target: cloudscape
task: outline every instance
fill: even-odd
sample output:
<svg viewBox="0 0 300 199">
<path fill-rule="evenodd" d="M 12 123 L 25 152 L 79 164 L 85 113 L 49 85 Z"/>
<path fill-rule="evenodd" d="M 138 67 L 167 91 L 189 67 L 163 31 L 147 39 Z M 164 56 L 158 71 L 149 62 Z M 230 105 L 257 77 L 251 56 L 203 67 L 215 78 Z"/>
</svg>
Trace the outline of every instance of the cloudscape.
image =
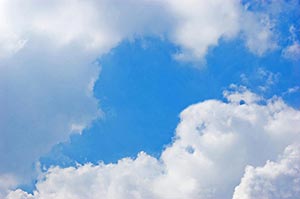
<svg viewBox="0 0 300 199">
<path fill-rule="evenodd" d="M 0 0 L 0 199 L 11 199 L 205 199 L 300 199 L 300 2 L 296 0 L 278 0 L 274 1 L 254 0 L 89 0 Z"/>
</svg>

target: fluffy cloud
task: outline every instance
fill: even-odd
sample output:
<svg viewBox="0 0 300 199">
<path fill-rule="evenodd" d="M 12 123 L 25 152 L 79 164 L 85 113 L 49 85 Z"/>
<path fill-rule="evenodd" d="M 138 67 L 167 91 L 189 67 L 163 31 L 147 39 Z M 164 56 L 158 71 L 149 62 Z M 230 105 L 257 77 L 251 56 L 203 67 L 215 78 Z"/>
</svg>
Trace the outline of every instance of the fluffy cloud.
<svg viewBox="0 0 300 199">
<path fill-rule="evenodd" d="M 15 1 L 1 0 L 0 5 L 1 14 L 0 29 L 1 56 L 11 55 L 24 47 L 28 41 L 32 40 L 32 36 L 42 36 L 53 41 L 54 45 L 61 46 L 72 43 L 76 43 L 89 50 L 95 50 L 100 54 L 109 50 L 124 38 L 131 38 L 137 35 L 141 36 L 155 34 L 163 36 L 166 35 L 172 41 L 182 47 L 183 52 L 178 54 L 178 58 L 189 59 L 199 59 L 205 56 L 209 47 L 216 46 L 221 38 L 225 39 L 236 37 L 240 33 L 245 34 L 246 44 L 250 50 L 259 54 L 271 49 L 274 44 L 272 38 L 271 27 L 268 25 L 267 20 L 262 20 L 268 16 L 263 16 L 259 13 L 254 13 L 250 11 L 238 1 L 232 0 L 223 1 L 219 0 L 210 2 L 201 0 L 197 1 L 193 0 L 189 0 L 184 2 L 171 0 L 164 1 L 150 0 L 137 1 L 133 0 L 122 1 L 116 0 L 111 1 L 105 0 L 74 1 L 74 0 L 53 1 L 47 0 L 42 2 L 35 0 L 27 1 L 13 0 Z"/>
<path fill-rule="evenodd" d="M 273 38 L 269 21 L 267 16 L 257 13 L 255 14 L 247 10 L 247 6 L 241 5 L 239 1 L 230 0 L 200 1 L 190 0 L 186 1 L 174 0 L 168 0 L 168 6 L 176 18 L 177 20 L 175 24 L 174 30 L 171 34 L 171 40 L 182 47 L 182 51 L 176 55 L 176 58 L 183 60 L 197 60 L 204 58 L 209 48 L 217 45 L 220 39 L 228 40 L 242 34 L 246 44 L 250 51 L 260 55 L 267 51 L 272 49 L 276 46 L 276 42 Z"/>
<path fill-rule="evenodd" d="M 78 49 L 76 53 L 71 49 L 67 48 L 53 49 L 41 49 L 37 46 L 44 44 L 39 42 L 35 44 L 32 42 L 11 59 L 0 62 L 0 101 L 1 105 L 0 122 L 1 129 L 0 152 L 1 164 L 0 169 L 0 173 L 28 174 L 31 169 L 33 164 L 41 154 L 45 153 L 55 144 L 59 141 L 66 140 L 72 131 L 76 131 L 74 125 L 87 126 L 92 119 L 96 118 L 99 114 L 98 107 L 98 103 L 89 89 L 90 82 L 98 76 L 99 70 L 97 64 L 89 64 L 91 57 Z M 71 58 L 77 55 L 76 59 Z M 18 164 L 22 161 L 22 165 Z M 53 50 L 57 52 L 50 52 Z"/>
<path fill-rule="evenodd" d="M 0 170 L 0 189 L 21 182 L 29 176 L 35 161 L 55 144 L 68 138 L 71 133 L 86 127 L 92 120 L 99 116 L 98 102 L 93 96 L 92 89 L 94 81 L 98 78 L 100 67 L 94 62 L 97 57 L 107 52 L 123 40 L 148 35 L 153 35 L 165 37 L 181 47 L 182 52 L 177 54 L 177 58 L 188 60 L 203 59 L 209 47 L 217 46 L 219 39 L 234 38 L 242 34 L 250 50 L 259 54 L 271 48 L 272 34 L 269 28 L 261 19 L 261 15 L 251 12 L 237 1 L 200 1 L 190 0 L 186 2 L 169 0 L 164 1 L 154 0 L 144 0 L 140 1 L 132 0 L 123 1 L 117 0 L 89 0 L 85 1 L 69 0 L 47 0 L 43 1 L 35 0 L 24 1 L 20 0 L 0 0 L 0 101 L 1 105 L 0 120 L 0 157 L 1 161 Z M 14 179 L 8 181 L 4 179 Z"/>
<path fill-rule="evenodd" d="M 83 198 L 159 198 L 163 199 L 176 198 L 197 198 L 201 199 L 218 198 L 233 198 L 255 198 L 260 194 L 270 194 L 264 198 L 279 198 L 284 195 L 288 198 L 298 197 L 299 173 L 300 162 L 299 151 L 299 146 L 294 144 L 300 142 L 300 130 L 294 127 L 300 122 L 300 111 L 287 106 L 281 99 L 276 98 L 265 100 L 243 88 L 236 90 L 225 92 L 228 102 L 209 100 L 190 106 L 181 113 L 181 121 L 177 128 L 174 142 L 163 151 L 161 157 L 157 159 L 141 152 L 136 159 L 126 158 L 120 160 L 115 164 L 106 164 L 100 163 L 96 165 L 88 164 L 65 168 L 53 167 L 41 175 L 33 194 L 29 194 L 19 189 L 8 194 L 7 199 L 42 199 L 62 198 L 66 199 Z M 277 162 L 272 162 L 285 149 L 284 153 Z M 269 160 L 265 166 L 259 167 Z M 245 103 L 240 103 L 242 99 Z"/>
<path fill-rule="evenodd" d="M 7 188 L 30 179 L 35 162 L 43 154 L 49 151 L 52 146 L 67 139 L 72 132 L 79 132 L 102 113 L 98 108 L 98 102 L 93 95 L 93 83 L 99 77 L 100 66 L 94 61 L 101 55 L 117 45 L 122 39 L 144 34 L 153 34 L 159 32 L 167 17 L 159 17 L 164 13 L 157 4 L 146 1 L 141 2 L 133 1 L 121 1 L 115 4 L 111 1 L 74 1 L 70 0 L 58 1 L 38 1 L 0 0 L 0 102 L 1 106 L 0 119 L 0 157 L 1 161 L 0 170 L 0 193 Z M 155 25 L 157 18 L 161 18 L 159 25 Z"/>
<path fill-rule="evenodd" d="M 295 199 L 300 198 L 300 145 L 290 145 L 285 149 L 284 153 L 277 162 L 268 161 L 263 167 L 259 167 L 255 168 L 251 166 L 248 166 L 239 186 L 236 187 L 233 199 L 250 199 L 254 198 L 279 199 Z"/>
<path fill-rule="evenodd" d="M 142 0 L 142 1 L 129 0 L 125 1 L 113 0 L 102 0 L 98 1 L 94 0 L 83 1 L 69 0 L 57 1 L 47 0 L 42 2 L 37 0 L 24 1 L 16 0 L 11 1 L 7 0 L 1 0 L 0 8 L 1 12 L 0 30 L 2 30 L 0 36 L 2 56 L 8 55 L 19 50 L 32 40 L 36 40 L 36 37 L 43 37 L 37 39 L 46 39 L 51 41 L 53 46 L 58 47 L 63 47 L 67 45 L 78 45 L 85 50 L 89 50 L 92 54 L 95 50 L 98 56 L 108 51 L 117 44 L 123 39 L 131 38 L 137 35 L 141 36 L 147 34 L 162 34 L 170 19 L 167 14 L 163 6 L 157 1 Z"/>
</svg>

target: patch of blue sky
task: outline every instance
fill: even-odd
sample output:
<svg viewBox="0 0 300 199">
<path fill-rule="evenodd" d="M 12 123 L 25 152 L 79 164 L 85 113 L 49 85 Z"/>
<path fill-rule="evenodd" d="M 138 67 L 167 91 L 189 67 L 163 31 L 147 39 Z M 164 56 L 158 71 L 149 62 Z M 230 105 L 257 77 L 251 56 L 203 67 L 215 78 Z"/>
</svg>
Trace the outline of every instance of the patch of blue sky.
<svg viewBox="0 0 300 199">
<path fill-rule="evenodd" d="M 144 38 L 131 41 L 125 41 L 109 53 L 98 60 L 102 66 L 102 70 L 94 89 L 94 95 L 100 100 L 100 108 L 105 112 L 105 118 L 94 121 L 89 129 L 84 130 L 83 134 L 71 136 L 70 141 L 55 146 L 52 151 L 41 159 L 42 164 L 46 167 L 53 165 L 67 166 L 72 165 L 76 162 L 82 163 L 89 162 L 115 162 L 119 159 L 126 156 L 133 157 L 141 150 L 158 157 L 164 146 L 170 143 L 179 120 L 178 115 L 186 106 L 208 99 L 216 99 L 223 100 L 222 91 L 232 84 L 243 85 L 267 98 L 277 95 L 283 97 L 287 103 L 295 107 L 300 107 L 299 94 L 295 93 L 286 93 L 287 89 L 300 86 L 299 62 L 286 59 L 282 57 L 282 51 L 278 49 L 261 57 L 251 54 L 240 40 L 229 41 L 220 41 L 218 47 L 210 49 L 206 58 L 206 64 L 200 68 L 194 67 L 191 63 L 178 62 L 171 56 L 179 50 L 175 45 L 157 38 Z"/>
<path fill-rule="evenodd" d="M 296 108 L 300 108 L 300 94 L 299 90 L 300 84 L 300 61 L 283 58 L 283 49 L 292 44 L 293 40 L 299 40 L 299 34 L 291 38 L 290 26 L 293 26 L 298 33 L 300 29 L 300 13 L 296 8 L 292 8 L 293 0 L 288 4 L 273 3 L 272 9 L 264 4 L 249 1 L 243 1 L 244 5 L 248 5 L 249 10 L 258 10 L 269 13 L 272 20 L 277 23 L 274 27 L 278 48 L 261 56 L 254 55 L 248 51 L 241 39 L 229 41 L 219 41 L 218 46 L 210 49 L 207 54 L 205 65 L 196 67 L 189 63 L 175 61 L 173 55 L 181 50 L 169 42 L 158 38 L 142 38 L 123 42 L 109 53 L 97 60 L 103 68 L 94 88 L 94 94 L 100 101 L 99 107 L 105 112 L 105 117 L 94 121 L 90 128 L 84 130 L 81 135 L 72 135 L 69 142 L 57 144 L 51 152 L 41 158 L 41 164 L 47 168 L 52 165 L 59 165 L 63 167 L 79 163 L 104 161 L 105 162 L 115 162 L 119 159 L 126 156 L 134 157 L 140 151 L 144 151 L 154 156 L 158 157 L 162 149 L 171 142 L 179 119 L 178 115 L 186 106 L 208 99 L 216 99 L 223 100 L 222 93 L 231 84 L 243 85 L 266 98 L 276 95 L 282 97 L 286 103 Z M 289 6 L 288 10 L 281 5 Z M 272 12 L 278 12 L 272 16 Z"/>
</svg>

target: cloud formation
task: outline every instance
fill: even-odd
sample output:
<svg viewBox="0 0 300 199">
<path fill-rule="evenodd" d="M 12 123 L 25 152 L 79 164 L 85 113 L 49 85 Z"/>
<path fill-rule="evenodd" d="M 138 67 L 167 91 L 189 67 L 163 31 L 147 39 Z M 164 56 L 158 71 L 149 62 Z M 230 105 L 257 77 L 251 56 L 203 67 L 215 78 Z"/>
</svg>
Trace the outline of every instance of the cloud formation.
<svg viewBox="0 0 300 199">
<path fill-rule="evenodd" d="M 299 164 L 300 156 L 300 146 L 295 144 L 287 147 L 282 155 L 277 162 L 269 161 L 262 167 L 256 167 L 248 166 L 244 175 L 241 181 L 241 184 L 236 187 L 233 199 L 244 199 L 261 198 L 284 199 L 295 199 L 300 198 L 300 162 Z"/>
<path fill-rule="evenodd" d="M 0 152 L 1 163 L 0 170 L 0 174 L 10 175 L 17 182 L 23 182 L 22 177 L 30 178 L 31 171 L 35 161 L 43 154 L 49 151 L 52 146 L 60 141 L 67 140 L 70 134 L 79 130 L 73 127 L 86 126 L 95 118 L 100 115 L 97 100 L 93 97 L 92 90 L 89 90 L 92 80 L 97 78 L 99 71 L 98 65 L 90 63 L 90 56 L 81 51 L 68 48 L 52 49 L 39 49 L 40 42 L 26 45 L 26 51 L 20 51 L 13 59 L 3 60 L 0 65 L 0 101 L 1 105 L 0 122 L 1 129 Z M 71 58 L 74 56 L 78 57 L 75 59 Z M 55 53 L 51 52 L 55 49 Z"/>
<path fill-rule="evenodd" d="M 209 47 L 217 46 L 219 40 L 233 38 L 243 33 L 245 37 L 246 43 L 250 50 L 259 54 L 271 49 L 276 41 L 272 39 L 272 31 L 266 20 L 267 16 L 250 11 L 238 1 L 228 0 L 226 2 L 219 0 L 213 2 L 188 0 L 184 2 L 169 0 L 165 1 L 149 0 L 136 1 L 132 0 L 122 1 L 116 0 L 110 1 L 106 0 L 96 1 L 95 0 L 83 1 L 66 0 L 60 1 L 51 1 L 47 0 L 42 3 L 36 0 L 24 1 L 16 0 L 10 1 L 6 0 L 2 0 L 0 6 L 1 13 L 0 30 L 2 30 L 0 36 L 1 50 L 1 57 L 11 55 L 23 48 L 26 44 L 36 37 L 45 37 L 52 40 L 53 44 L 60 47 L 68 44 L 75 43 L 88 50 L 95 50 L 100 54 L 108 51 L 124 38 L 133 38 L 136 36 L 155 35 L 165 36 L 182 48 L 183 52 L 179 57 L 185 56 L 190 59 L 197 59 L 204 58 Z"/>
<path fill-rule="evenodd" d="M 135 1 L 118 2 L 106 1 L 74 1 L 70 0 L 58 1 L 42 1 L 32 0 L 27 2 L 16 0 L 0 0 L 0 102 L 1 106 L 0 119 L 0 157 L 1 161 L 0 170 L 0 193 L 20 183 L 24 183 L 32 177 L 35 163 L 39 157 L 49 151 L 54 144 L 67 140 L 71 133 L 78 132 L 89 125 L 91 121 L 101 115 L 101 110 L 98 109 L 98 100 L 93 97 L 93 86 L 99 75 L 100 65 L 94 61 L 101 55 L 117 45 L 122 39 L 157 32 L 167 19 L 166 17 L 160 17 L 164 13 L 156 3 Z M 154 26 L 159 16 L 160 24 Z"/>
<path fill-rule="evenodd" d="M 259 55 L 273 48 L 274 42 L 271 29 L 261 18 L 261 14 L 249 10 L 237 1 L 198 1 L 190 0 L 186 2 L 169 0 L 164 1 L 152 0 L 128 0 L 124 1 L 116 0 L 90 0 L 86 1 L 66 0 L 47 0 L 43 1 L 33 0 L 26 1 L 16 0 L 0 0 L 0 101 L 1 105 L 0 120 L 0 158 L 3 162 L 0 166 L 0 189 L 6 189 L 14 184 L 21 183 L 30 175 L 34 163 L 43 154 L 50 150 L 53 145 L 61 141 L 65 141 L 72 132 L 79 131 L 89 125 L 91 121 L 99 116 L 98 101 L 92 95 L 93 82 L 98 78 L 100 67 L 95 61 L 98 57 L 108 52 L 124 39 L 131 39 L 151 35 L 167 38 L 181 49 L 176 58 L 186 60 L 202 60 L 210 47 L 216 46 L 219 40 L 236 38 L 242 35 L 248 48 Z"/>
<path fill-rule="evenodd" d="M 2 161 L 0 168 L 1 179 L 9 178 L 14 180 L 0 180 L 0 193 L 5 187 L 18 183 L 23 183 L 24 175 L 26 179 L 30 174 L 35 161 L 43 154 L 49 151 L 53 145 L 66 140 L 72 132 L 79 131 L 86 126 L 99 115 L 98 102 L 93 95 L 93 84 L 99 75 L 100 65 L 94 61 L 99 57 L 117 45 L 122 39 L 159 32 L 167 18 L 160 16 L 165 14 L 157 4 L 145 1 L 124 1 L 116 3 L 107 0 L 97 1 L 74 1 L 70 0 L 58 1 L 38 1 L 0 0 L 0 101 L 1 105 L 0 122 L 0 157 Z M 160 23 L 155 25 L 158 17 Z M 22 161 L 22 165 L 17 163 Z"/>
<path fill-rule="evenodd" d="M 176 55 L 176 58 L 189 61 L 204 58 L 210 48 L 216 46 L 221 39 L 228 40 L 236 37 L 240 35 L 244 38 L 245 44 L 251 52 L 261 55 L 267 51 L 273 49 L 276 45 L 267 16 L 258 13 L 254 13 L 250 11 L 238 1 L 227 0 L 225 1 L 220 0 L 212 1 L 196 1 L 190 0 L 188 1 L 172 0 L 167 1 L 171 11 L 177 19 L 175 23 L 174 32 L 171 33 L 171 40 L 182 47 L 182 51 Z"/>
<path fill-rule="evenodd" d="M 177 128 L 174 142 L 163 151 L 161 157 L 157 159 L 141 152 L 136 159 L 126 158 L 120 160 L 115 164 L 106 164 L 100 163 L 96 165 L 88 164 L 65 168 L 53 167 L 41 175 L 33 194 L 29 194 L 19 189 L 8 194 L 7 199 L 42 199 L 106 198 L 159 198 L 163 199 L 176 198 L 197 198 L 201 199 L 230 198 L 257 198 L 258 195 L 267 198 L 299 198 L 299 175 L 300 159 L 299 154 L 300 148 L 297 144 L 300 140 L 300 130 L 294 127 L 300 122 L 300 111 L 287 106 L 279 97 L 265 100 L 240 86 L 235 89 L 224 93 L 228 102 L 209 100 L 192 105 L 185 109 L 180 115 L 181 120 Z"/>
<path fill-rule="evenodd" d="M 290 45 L 289 45 L 284 49 L 283 50 L 283 56 L 289 59 L 295 60 L 299 60 L 300 54 L 300 46 L 298 38 L 299 30 L 296 30 L 295 26 L 291 25 L 289 29 L 290 35 L 289 39 L 290 41 Z"/>
</svg>

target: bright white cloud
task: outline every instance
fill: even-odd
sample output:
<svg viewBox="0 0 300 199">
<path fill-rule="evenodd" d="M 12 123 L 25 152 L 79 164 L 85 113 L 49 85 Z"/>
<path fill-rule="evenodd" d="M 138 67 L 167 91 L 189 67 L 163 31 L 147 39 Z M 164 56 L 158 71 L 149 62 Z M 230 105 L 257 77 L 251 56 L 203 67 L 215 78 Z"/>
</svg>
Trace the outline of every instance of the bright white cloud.
<svg viewBox="0 0 300 199">
<path fill-rule="evenodd" d="M 240 34 L 242 34 L 246 44 L 250 51 L 260 55 L 272 49 L 276 46 L 276 42 L 273 38 L 271 30 L 271 26 L 266 19 L 268 17 L 258 13 L 255 14 L 247 10 L 246 6 L 241 5 L 239 1 L 229 0 L 203 1 L 187 0 L 189 1 L 169 0 L 168 5 L 173 13 L 177 18 L 174 30 L 171 34 L 171 40 L 173 41 L 182 47 L 182 52 L 176 55 L 176 58 L 184 60 L 197 60 L 204 58 L 210 48 L 216 46 L 221 38 L 227 40 L 235 37 Z"/>
<path fill-rule="evenodd" d="M 27 1 L 17 0 L 0 0 L 0 102 L 1 106 L 0 119 L 0 157 L 1 161 L 0 170 L 0 176 L 8 176 L 15 181 L 10 181 L 9 185 L 23 182 L 24 176 L 28 177 L 36 160 L 58 142 L 66 140 L 72 131 L 80 131 L 99 115 L 98 104 L 92 93 L 93 83 L 98 77 L 100 69 L 94 60 L 114 47 L 123 40 L 148 35 L 153 35 L 165 37 L 181 47 L 182 51 L 176 57 L 188 60 L 202 60 L 209 48 L 217 45 L 220 39 L 230 39 L 238 36 L 242 33 L 250 50 L 259 54 L 269 49 L 273 45 L 272 34 L 269 28 L 261 19 L 260 14 L 256 14 L 247 10 L 237 1 L 231 0 L 225 1 L 198 1 L 192 0 L 184 1 L 134 0 L 89 0 L 85 1 L 69 0 L 31 0 Z M 7 187 L 6 181 L 1 177 L 0 187 Z M 261 46 L 254 46 L 257 42 Z"/>
<path fill-rule="evenodd" d="M 190 60 L 204 58 L 207 52 L 209 47 L 216 46 L 220 38 L 231 38 L 237 35 L 240 30 L 239 18 L 243 12 L 242 7 L 238 1 L 197 1 L 191 0 L 185 1 L 175 0 L 170 0 L 166 2 L 177 19 L 174 29 L 174 32 L 171 32 L 171 40 L 178 44 L 183 48 L 182 52 L 176 55 L 177 59 Z"/>
<path fill-rule="evenodd" d="M 2 45 L 3 51 L 7 48 L 7 53 L 16 52 L 22 48 L 25 41 L 30 42 L 38 37 L 50 40 L 52 45 L 56 47 L 62 47 L 71 44 L 77 44 L 85 50 L 97 51 L 97 56 L 108 51 L 124 38 L 132 37 L 136 35 L 156 33 L 163 33 L 162 28 L 168 20 L 161 5 L 158 2 L 145 0 L 139 1 L 130 0 L 124 1 L 113 0 L 113 1 L 106 0 L 96 1 L 92 0 L 84 1 L 69 0 L 57 1 L 46 0 L 42 2 L 37 0 L 24 1 L 16 0 L 11 1 L 7 0 L 1 0 L 0 7 L 1 11 L 0 31 L 1 29 L 0 41 L 7 46 Z"/>
<path fill-rule="evenodd" d="M 245 34 L 246 44 L 251 51 L 261 54 L 273 47 L 275 41 L 272 38 L 271 28 L 261 14 L 248 11 L 246 7 L 242 6 L 239 1 L 232 0 L 220 1 L 189 0 L 184 2 L 175 0 L 160 1 L 154 0 L 144 0 L 140 1 L 132 0 L 122 1 L 116 0 L 110 1 L 106 0 L 96 1 L 95 0 L 83 1 L 66 0 L 60 1 L 42 1 L 33 0 L 24 2 L 19 0 L 10 1 L 6 0 L 1 0 L 0 5 L 1 15 L 0 28 L 1 32 L 0 36 L 1 48 L 1 56 L 15 52 L 21 49 L 32 36 L 42 36 L 53 41 L 53 45 L 62 46 L 73 42 L 80 45 L 86 49 L 95 50 L 99 53 L 108 51 L 124 38 L 153 34 L 162 35 L 166 34 L 169 39 L 182 47 L 183 52 L 176 57 L 190 60 L 204 58 L 209 47 L 216 46 L 221 38 L 226 39 L 236 37 L 240 33 Z"/>
<path fill-rule="evenodd" d="M 264 101 L 264 105 L 247 97 L 256 95 L 244 89 L 236 92 L 226 93 L 229 103 L 213 100 L 208 100 L 188 107 L 180 114 L 181 120 L 177 128 L 174 142 L 162 152 L 160 160 L 141 152 L 136 159 L 125 158 L 114 164 L 106 164 L 101 163 L 97 165 L 88 164 L 65 168 L 54 167 L 41 175 L 33 195 L 27 193 L 21 190 L 12 191 L 6 199 L 44 199 L 108 198 L 114 199 L 131 198 L 154 198 L 158 199 L 189 198 L 202 199 L 229 198 L 242 196 L 246 198 L 254 198 L 255 194 L 259 194 L 260 185 L 269 185 L 275 183 L 273 187 L 268 187 L 273 194 L 285 194 L 295 194 L 299 192 L 299 166 L 300 161 L 299 152 L 299 146 L 294 144 L 300 142 L 300 130 L 294 127 L 300 122 L 300 111 L 287 106 L 281 99 L 276 98 Z M 284 154 L 277 163 L 272 161 L 285 150 Z M 239 105 L 238 100 L 244 100 L 245 104 Z M 259 167 L 269 160 L 265 166 Z"/>
<path fill-rule="evenodd" d="M 233 199 L 252 199 L 256 198 L 277 199 L 300 199 L 300 145 L 290 145 L 285 149 L 284 153 L 277 162 L 269 161 L 262 167 L 256 167 L 248 166 L 239 186 L 236 187 Z"/>
</svg>

